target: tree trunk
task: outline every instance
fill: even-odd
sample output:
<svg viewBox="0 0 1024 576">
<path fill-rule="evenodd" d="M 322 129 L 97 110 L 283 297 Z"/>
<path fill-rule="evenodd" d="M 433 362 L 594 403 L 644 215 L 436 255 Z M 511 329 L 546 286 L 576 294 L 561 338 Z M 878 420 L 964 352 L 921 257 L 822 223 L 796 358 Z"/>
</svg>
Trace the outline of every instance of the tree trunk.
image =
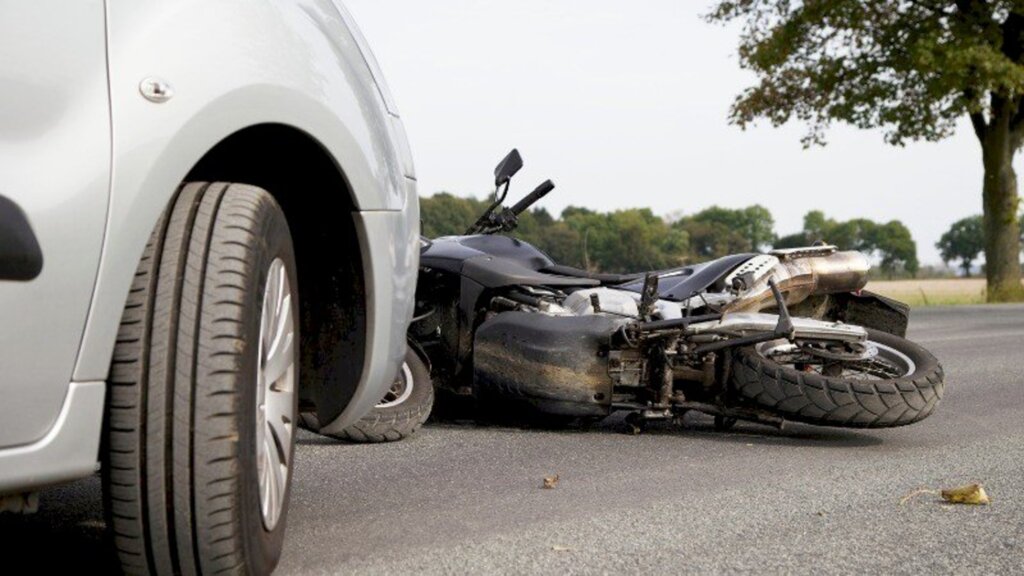
<svg viewBox="0 0 1024 576">
<path fill-rule="evenodd" d="M 987 301 L 992 302 L 1024 301 L 1024 288 L 1021 284 L 1020 252 L 1021 248 L 1017 216 L 1019 202 L 1016 175 L 1011 162 L 1017 149 L 1009 127 L 1008 119 L 996 119 L 990 126 L 982 142 L 984 165 L 984 184 L 983 188 L 984 210 L 983 220 L 984 224 L 987 289 Z"/>
<path fill-rule="evenodd" d="M 964 259 L 962 262 L 962 267 L 964 274 L 964 278 L 971 278 L 971 263 L 972 261 Z"/>
</svg>

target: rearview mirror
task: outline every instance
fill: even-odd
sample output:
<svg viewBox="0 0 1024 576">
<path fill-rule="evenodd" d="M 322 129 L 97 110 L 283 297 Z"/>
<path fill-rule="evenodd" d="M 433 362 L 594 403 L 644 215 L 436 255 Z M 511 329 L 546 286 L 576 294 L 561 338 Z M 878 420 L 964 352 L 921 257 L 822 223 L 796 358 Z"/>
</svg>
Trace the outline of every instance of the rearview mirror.
<svg viewBox="0 0 1024 576">
<path fill-rule="evenodd" d="M 495 168 L 495 186 L 498 187 L 508 183 L 513 176 L 523 167 L 523 161 L 517 149 L 513 149 Z"/>
</svg>

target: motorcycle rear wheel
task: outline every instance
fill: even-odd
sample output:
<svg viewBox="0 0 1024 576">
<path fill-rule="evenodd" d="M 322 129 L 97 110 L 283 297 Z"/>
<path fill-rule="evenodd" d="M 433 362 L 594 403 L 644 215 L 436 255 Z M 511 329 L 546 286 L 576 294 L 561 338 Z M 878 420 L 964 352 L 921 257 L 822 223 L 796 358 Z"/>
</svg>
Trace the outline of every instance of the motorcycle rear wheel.
<svg viewBox="0 0 1024 576">
<path fill-rule="evenodd" d="M 804 353 L 782 340 L 740 349 L 734 355 L 731 373 L 731 387 L 743 404 L 751 404 L 792 421 L 825 426 L 855 428 L 881 428 L 902 426 L 919 421 L 931 414 L 942 398 L 944 386 L 942 366 L 930 352 L 908 340 L 868 328 L 868 346 L 878 351 L 872 359 L 857 361 L 837 361 Z"/>
<path fill-rule="evenodd" d="M 357 443 L 382 443 L 402 440 L 414 434 L 430 416 L 434 401 L 434 391 L 428 367 L 415 351 L 410 349 L 392 387 L 381 401 L 365 416 L 340 432 L 335 437 Z"/>
</svg>

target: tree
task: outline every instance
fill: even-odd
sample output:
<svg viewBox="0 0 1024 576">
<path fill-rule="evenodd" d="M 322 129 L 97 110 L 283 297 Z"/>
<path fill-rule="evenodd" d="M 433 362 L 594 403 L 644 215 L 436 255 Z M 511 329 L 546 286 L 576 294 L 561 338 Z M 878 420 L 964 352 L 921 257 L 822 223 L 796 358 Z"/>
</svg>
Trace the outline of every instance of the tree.
<svg viewBox="0 0 1024 576">
<path fill-rule="evenodd" d="M 673 229 L 662 219 L 655 216 L 650 209 L 632 209 L 601 213 L 569 206 L 562 214 L 562 219 L 569 228 L 575 231 L 581 242 L 583 265 L 589 269 L 607 272 L 633 272 L 678 266 L 685 261 L 689 246 L 688 237 L 684 231 Z"/>
<path fill-rule="evenodd" d="M 431 197 L 421 198 L 420 203 L 422 223 L 422 234 L 430 239 L 441 236 L 463 234 L 477 219 L 488 206 L 482 201 L 470 198 L 462 198 L 454 196 L 446 192 L 440 192 Z"/>
<path fill-rule="evenodd" d="M 774 230 L 774 220 L 769 210 L 761 205 L 755 205 L 740 209 L 732 209 L 713 206 L 692 215 L 680 217 L 673 222 L 672 228 L 688 232 L 692 254 L 698 259 L 706 259 L 720 257 L 730 253 L 760 251 L 774 244 L 776 237 Z"/>
<path fill-rule="evenodd" d="M 958 260 L 965 276 L 970 278 L 972 264 L 984 247 L 983 218 L 980 214 L 962 219 L 952 224 L 949 230 L 942 235 L 936 245 L 944 262 L 948 265 L 951 261 Z"/>
<path fill-rule="evenodd" d="M 773 245 L 773 248 L 779 249 L 783 249 L 805 247 L 813 244 L 807 240 L 807 236 L 802 232 L 798 232 L 796 233 L 779 237 Z"/>
<path fill-rule="evenodd" d="M 833 122 L 845 122 L 860 128 L 884 128 L 886 141 L 897 146 L 913 140 L 938 141 L 953 133 L 957 119 L 968 117 L 982 149 L 984 170 L 983 193 L 987 292 L 989 301 L 1024 300 L 1020 260 L 1021 240 L 1017 224 L 1018 203 L 1017 178 L 1011 162 L 1024 140 L 1024 4 L 1019 0 L 805 0 L 799 3 L 782 0 L 719 0 L 707 18 L 716 22 L 745 21 L 739 51 L 742 66 L 756 72 L 759 82 L 741 94 L 733 104 L 730 119 L 743 128 L 763 117 L 778 127 L 794 118 L 810 125 L 803 144 L 824 144 L 824 130 Z"/>
<path fill-rule="evenodd" d="M 731 254 L 751 251 L 750 241 L 738 231 L 722 223 L 697 220 L 684 219 L 673 225 L 674 229 L 684 231 L 689 237 L 691 257 L 697 261 L 705 261 Z"/>
<path fill-rule="evenodd" d="M 518 219 L 519 225 L 511 235 L 532 244 L 547 254 L 556 262 L 567 265 L 582 266 L 582 254 L 579 234 L 565 223 L 555 219 L 545 208 L 541 207 L 522 213 Z"/>
<path fill-rule="evenodd" d="M 857 250 L 867 252 L 872 252 L 875 248 L 871 241 L 877 224 L 867 219 L 854 219 L 844 222 L 840 222 L 825 216 L 823 212 L 815 210 L 809 212 L 805 215 L 803 237 L 805 241 L 804 245 L 810 245 L 816 242 L 822 242 L 835 245 L 840 250 Z"/>
<path fill-rule="evenodd" d="M 874 225 L 867 233 L 865 247 L 870 248 L 877 252 L 881 258 L 880 269 L 890 278 L 902 271 L 916 277 L 919 266 L 916 254 L 916 245 L 908 229 L 901 221 L 894 220 L 882 225 Z"/>
<path fill-rule="evenodd" d="M 881 270 L 890 277 L 898 273 L 906 273 L 912 276 L 916 274 L 919 268 L 916 252 L 916 245 L 908 229 L 902 222 L 895 220 L 882 224 L 863 218 L 840 221 L 829 218 L 821 211 L 814 210 L 807 213 L 804 218 L 804 231 L 781 237 L 773 244 L 777 248 L 790 248 L 813 245 L 816 241 L 834 245 L 841 250 L 855 250 L 879 257 Z"/>
</svg>

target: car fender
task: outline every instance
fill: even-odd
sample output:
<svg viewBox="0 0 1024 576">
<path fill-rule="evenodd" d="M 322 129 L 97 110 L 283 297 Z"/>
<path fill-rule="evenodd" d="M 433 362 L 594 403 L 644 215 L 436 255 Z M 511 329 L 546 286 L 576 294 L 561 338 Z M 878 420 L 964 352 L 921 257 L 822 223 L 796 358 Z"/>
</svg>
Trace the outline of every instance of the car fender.
<svg viewBox="0 0 1024 576">
<path fill-rule="evenodd" d="M 360 211 L 391 211 L 404 209 L 408 191 L 395 138 L 397 118 L 388 112 L 367 64 L 336 6 L 327 0 L 280 3 L 264 1 L 201 2 L 197 0 L 169 3 L 147 0 L 107 0 L 108 57 L 112 126 L 112 180 L 104 245 L 90 313 L 74 375 L 75 380 L 105 379 L 120 318 L 133 274 L 152 229 L 190 169 L 220 141 L 241 129 L 260 124 L 279 123 L 301 130 L 319 142 L 339 166 L 352 193 L 352 204 Z M 153 95 L 153 83 L 160 84 L 159 94 Z"/>
</svg>

